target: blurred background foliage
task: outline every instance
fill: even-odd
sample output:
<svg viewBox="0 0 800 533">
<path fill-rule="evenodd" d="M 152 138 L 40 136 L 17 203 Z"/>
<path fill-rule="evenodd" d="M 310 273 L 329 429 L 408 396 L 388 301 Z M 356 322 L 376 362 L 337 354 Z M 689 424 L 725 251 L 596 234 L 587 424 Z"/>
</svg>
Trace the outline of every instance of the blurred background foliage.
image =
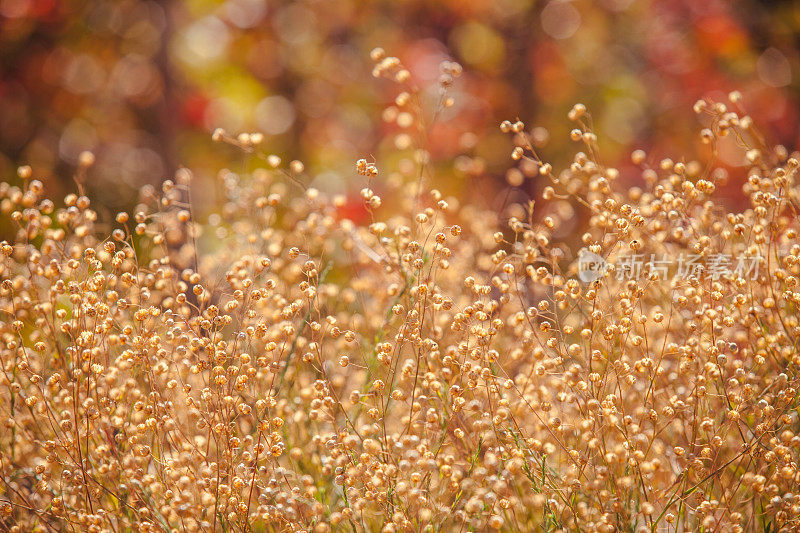
<svg viewBox="0 0 800 533">
<path fill-rule="evenodd" d="M 719 97 L 736 88 L 744 94 L 743 105 L 772 142 L 798 145 L 798 70 L 800 59 L 800 6 L 797 2 L 704 0 L 299 0 L 0 0 L 0 175 L 9 179 L 19 164 L 28 163 L 54 196 L 74 190 L 72 179 L 80 152 L 91 149 L 98 159 L 84 183 L 103 209 L 112 212 L 134 204 L 138 187 L 170 177 L 180 164 L 191 168 L 201 180 L 212 180 L 220 168 L 256 165 L 233 147 L 212 144 L 209 133 L 219 126 L 231 132 L 263 132 L 265 152 L 303 160 L 315 187 L 355 195 L 361 184 L 354 171 L 354 161 L 362 157 L 391 160 L 396 126 L 382 120 L 382 111 L 399 92 L 394 84 L 371 78 L 370 49 L 380 45 L 407 64 L 419 86 L 435 95 L 440 61 L 450 58 L 464 64 L 464 74 L 454 87 L 455 105 L 430 134 L 430 151 L 437 162 L 468 154 L 436 174 L 437 186 L 455 194 L 507 201 L 510 141 L 497 127 L 501 119 L 523 119 L 547 160 L 567 164 L 577 147 L 569 139 L 566 113 L 576 101 L 589 106 L 605 163 L 618 165 L 633 182 L 637 179 L 628 162 L 632 149 L 646 149 L 652 163 L 665 156 L 704 154 L 697 141 L 700 125 L 690 106 L 698 97 Z M 729 194 L 735 194 L 742 153 L 723 146 L 719 158 L 733 176 Z M 511 179 L 513 199 L 524 199 L 537 184 Z M 477 170 L 478 176 L 465 177 L 465 169 Z"/>
</svg>

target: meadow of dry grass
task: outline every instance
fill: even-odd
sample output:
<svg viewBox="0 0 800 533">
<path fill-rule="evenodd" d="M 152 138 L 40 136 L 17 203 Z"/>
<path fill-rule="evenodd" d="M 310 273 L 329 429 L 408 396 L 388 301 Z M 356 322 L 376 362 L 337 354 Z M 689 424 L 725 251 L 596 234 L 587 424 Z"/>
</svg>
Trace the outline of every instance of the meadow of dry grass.
<svg viewBox="0 0 800 533">
<path fill-rule="evenodd" d="M 731 213 L 715 200 L 714 161 L 653 160 L 635 151 L 641 187 L 619 185 L 619 170 L 603 166 L 588 110 L 577 104 L 569 114 L 578 151 L 569 167 L 558 171 L 539 159 L 521 121 L 503 122 L 519 177 L 546 182 L 542 199 L 498 213 L 439 193 L 421 140 L 397 170 L 365 157 L 353 166 L 363 183 L 364 221 L 352 221 L 341 215 L 345 198 L 315 191 L 302 162 L 284 162 L 262 150 L 260 135 L 216 131 L 213 137 L 264 160 L 252 174 L 221 170 L 217 186 L 224 196 L 213 215 L 198 217 L 192 207 L 193 175 L 184 168 L 157 190 L 145 189 L 136 210 L 102 221 L 79 185 L 75 194 L 51 202 L 31 169 L 23 166 L 14 184 L 0 184 L 0 210 L 16 234 L 0 246 L 0 524 L 10 531 L 590 531 L 796 531 L 800 526 L 798 384 L 800 324 L 799 156 L 787 148 L 767 146 L 733 93 L 728 103 L 701 101 L 694 108 L 710 126 L 699 137 L 713 149 L 723 136 L 735 137 L 749 161 L 745 208 Z M 462 71 L 456 63 L 443 63 L 437 108 L 425 110 L 400 61 L 375 50 L 375 75 L 398 83 L 392 117 L 421 127 L 452 101 L 448 89 Z M 602 260 L 603 268 L 587 278 L 577 248 L 559 242 L 557 229 L 577 217 L 582 251 Z M 652 256 L 674 262 L 691 256 L 692 270 L 653 269 Z M 94 162 L 89 153 L 82 155 L 78 184 Z M 643 258 L 641 271 L 627 271 L 631 256 Z"/>
</svg>

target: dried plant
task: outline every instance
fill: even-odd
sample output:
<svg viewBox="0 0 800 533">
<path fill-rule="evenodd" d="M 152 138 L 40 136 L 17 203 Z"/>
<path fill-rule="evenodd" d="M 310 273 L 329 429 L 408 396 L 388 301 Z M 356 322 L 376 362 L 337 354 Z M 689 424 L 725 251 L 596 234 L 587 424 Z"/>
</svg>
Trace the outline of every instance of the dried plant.
<svg viewBox="0 0 800 533">
<path fill-rule="evenodd" d="M 249 174 L 220 172 L 221 210 L 201 223 L 191 208 L 192 174 L 183 169 L 157 193 L 147 189 L 133 214 L 119 213 L 113 231 L 105 230 L 86 196 L 69 195 L 60 208 L 46 198 L 29 168 L 20 168 L 21 185 L 2 184 L 1 214 L 16 227 L 14 242 L 2 242 L 0 270 L 1 355 L 0 520 L 10 531 L 528 531 L 796 530 L 800 527 L 798 394 L 800 271 L 798 159 L 783 148 L 768 148 L 732 95 L 730 105 L 703 101 L 695 107 L 710 125 L 701 136 L 713 149 L 723 135 L 737 138 L 750 162 L 744 191 L 749 207 L 729 213 L 713 198 L 722 172 L 696 162 L 663 161 L 651 169 L 643 152 L 632 154 L 644 184 L 639 189 L 619 185 L 619 171 L 601 165 L 588 111 L 581 104 L 572 109 L 573 139 L 586 146 L 560 174 L 539 159 L 521 121 L 502 123 L 515 142 L 513 178 L 547 180 L 543 202 L 511 208 L 511 216 L 462 204 L 430 187 L 432 173 L 425 147 L 424 99 L 399 61 L 375 50 L 375 75 L 397 81 L 402 91 L 387 115 L 411 132 L 400 140 L 409 147 L 398 171 L 385 175 L 365 159 L 357 163 L 368 222 L 358 224 L 341 217 L 342 196 L 329 197 L 310 187 L 302 164 L 260 154 L 260 135 L 216 132 L 213 137 L 264 158 L 265 166 Z M 649 262 L 635 276 L 621 267 L 632 253 L 644 258 L 693 256 L 695 268 L 678 276 Z M 581 213 L 583 255 L 556 241 L 557 229 Z M 453 103 L 447 90 L 462 69 L 446 62 L 433 115 Z M 748 258 L 749 269 L 720 269 L 720 257 Z M 586 271 L 586 253 L 602 265 Z"/>
</svg>

